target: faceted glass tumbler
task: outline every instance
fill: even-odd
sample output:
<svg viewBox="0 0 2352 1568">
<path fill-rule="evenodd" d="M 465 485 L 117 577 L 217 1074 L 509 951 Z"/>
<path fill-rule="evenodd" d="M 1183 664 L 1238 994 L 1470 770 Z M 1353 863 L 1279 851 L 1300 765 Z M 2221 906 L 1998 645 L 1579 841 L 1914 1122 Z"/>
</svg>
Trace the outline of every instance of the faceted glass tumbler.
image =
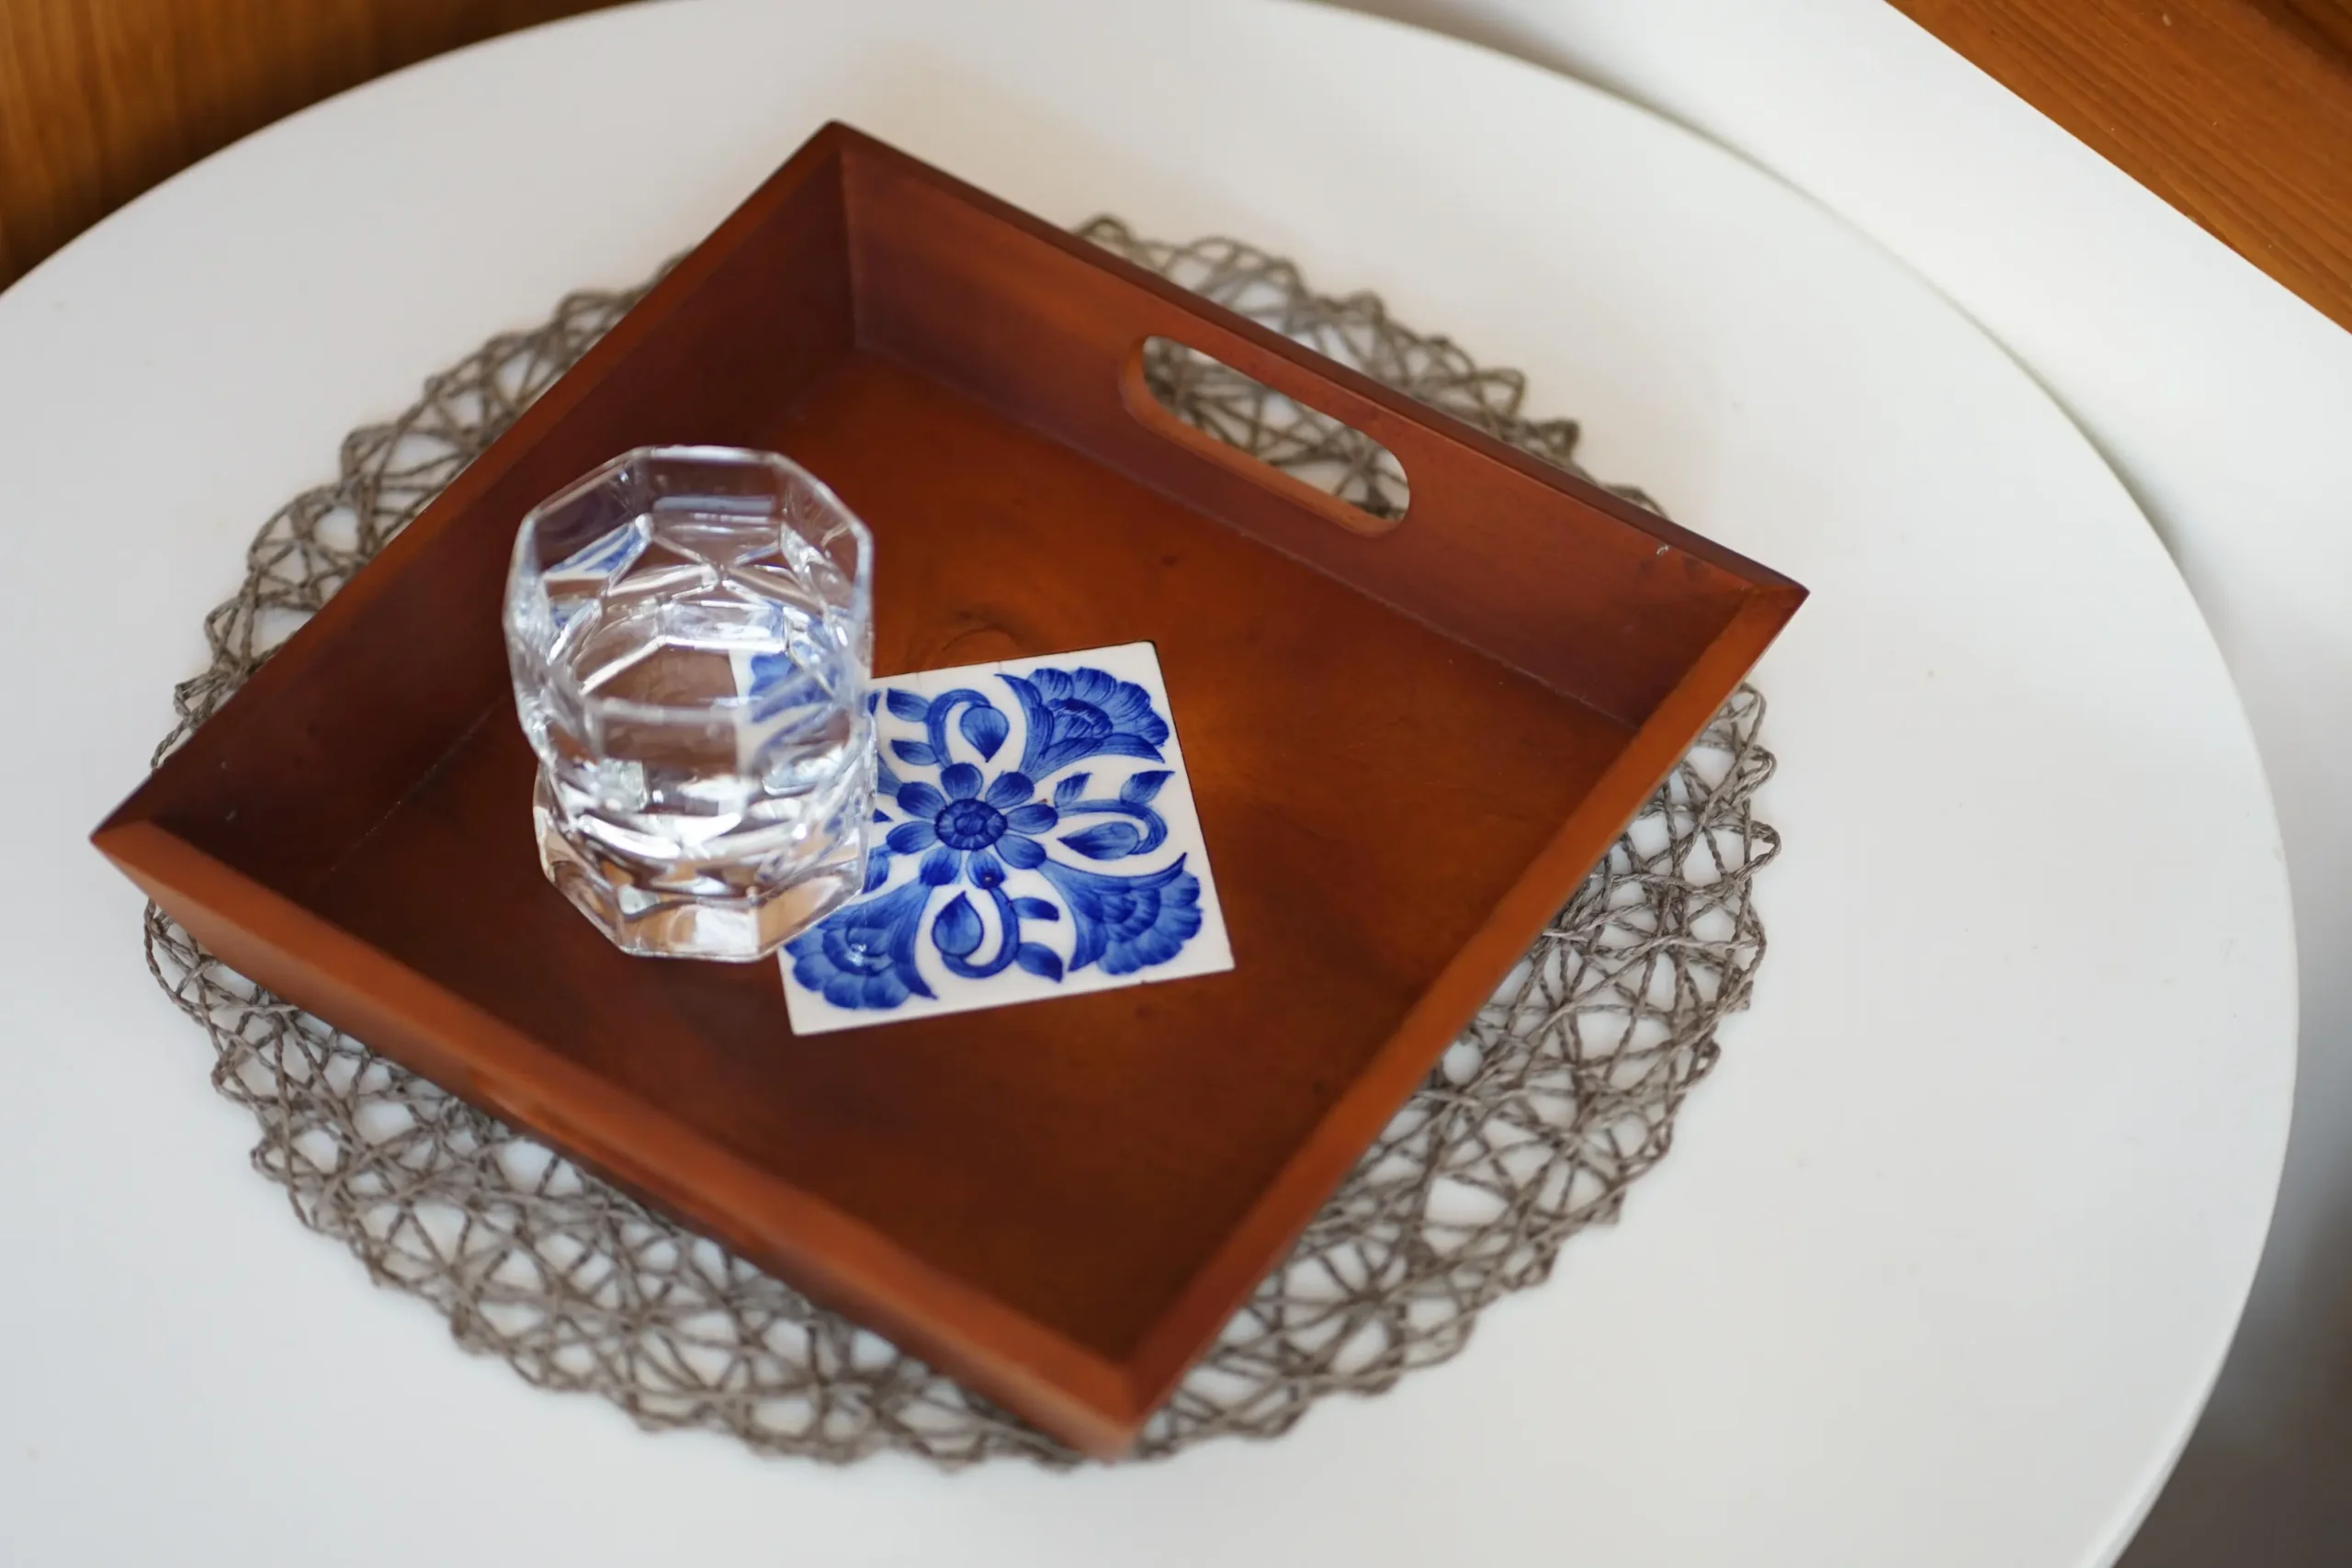
<svg viewBox="0 0 2352 1568">
<path fill-rule="evenodd" d="M 542 866 L 551 882 L 620 948 L 636 954 L 739 961 L 760 959 L 861 890 L 875 781 L 874 733 L 864 695 L 871 663 L 871 535 L 826 487 L 797 464 L 773 454 L 721 446 L 644 447 L 621 456 L 532 511 L 517 534 L 503 609 L 518 715 L 539 763 L 533 813 Z"/>
</svg>

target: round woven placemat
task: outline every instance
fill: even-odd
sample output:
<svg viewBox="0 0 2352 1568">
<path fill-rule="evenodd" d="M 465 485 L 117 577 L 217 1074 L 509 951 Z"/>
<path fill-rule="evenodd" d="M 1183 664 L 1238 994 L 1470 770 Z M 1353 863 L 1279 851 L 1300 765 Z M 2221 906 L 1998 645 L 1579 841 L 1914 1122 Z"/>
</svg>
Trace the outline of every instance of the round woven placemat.
<svg viewBox="0 0 2352 1568">
<path fill-rule="evenodd" d="M 1745 687 L 1714 721 L 1146 1431 L 1138 1453 L 1159 1457 L 1218 1435 L 1276 1436 L 1329 1393 L 1371 1393 L 1460 1351 L 1483 1307 L 1546 1278 L 1566 1237 L 1617 1214 L 1628 1187 L 1667 1153 L 1678 1106 L 1717 1058 L 1716 1025 L 1746 1003 L 1765 947 L 1750 883 L 1780 841 L 1751 808 L 1773 761 L 1758 741 L 1763 702 Z M 720 1428 L 762 1450 L 844 1461 L 896 1449 L 952 1467 L 1002 1456 L 1075 1463 L 1070 1451 L 880 1340 L 227 969 L 153 908 L 145 934 L 153 974 L 214 1043 L 214 1084 L 257 1117 L 256 1168 L 286 1188 L 301 1223 L 346 1244 L 376 1280 L 430 1301 L 465 1348 L 502 1357 L 535 1385 L 600 1393 L 646 1426 Z M 633 304 L 640 290 L 572 295 L 542 327 L 495 338 L 428 383 L 413 408 L 345 438 L 338 479 L 289 502 L 254 541 L 242 590 L 206 618 L 210 666 L 177 689 L 171 750 Z M 1395 323 L 1373 295 L 1318 296 L 1289 264 L 1231 240 L 1156 244 L 1101 218 L 1085 236 L 1562 467 L 1575 469 L 1576 424 L 1522 417 L 1523 378 Z M 1147 364 L 1154 389 L 1188 422 L 1382 513 L 1404 505 L 1404 475 L 1366 438 L 1171 344 Z"/>
</svg>

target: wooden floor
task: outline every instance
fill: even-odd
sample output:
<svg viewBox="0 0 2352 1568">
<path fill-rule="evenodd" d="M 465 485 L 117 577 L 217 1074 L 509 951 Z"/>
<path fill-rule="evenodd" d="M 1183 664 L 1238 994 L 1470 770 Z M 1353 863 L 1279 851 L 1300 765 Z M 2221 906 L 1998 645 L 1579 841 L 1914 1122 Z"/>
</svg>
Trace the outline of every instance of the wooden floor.
<svg viewBox="0 0 2352 1568">
<path fill-rule="evenodd" d="M 1893 0 L 1889 1 L 2340 323 L 2352 327 L 2352 0 Z M 0 287 L 139 192 L 237 137 L 346 86 L 467 42 L 613 2 L 609 0 L 0 0 Z"/>
<path fill-rule="evenodd" d="M 257 128 L 360 82 L 467 43 L 612 2 L 608 0 L 0 0 L 0 286 L 4 286 L 107 213 L 174 173 Z"/>
<path fill-rule="evenodd" d="M 2072 133 L 2338 322 L 2352 329 L 2352 0 L 1891 0 L 1901 9 Z"/>
</svg>

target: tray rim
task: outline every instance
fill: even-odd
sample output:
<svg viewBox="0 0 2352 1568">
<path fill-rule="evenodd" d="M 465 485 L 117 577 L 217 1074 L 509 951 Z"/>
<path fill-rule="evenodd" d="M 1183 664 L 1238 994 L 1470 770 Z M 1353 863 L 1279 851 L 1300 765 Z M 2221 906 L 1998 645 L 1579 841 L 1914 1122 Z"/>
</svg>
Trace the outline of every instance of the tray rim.
<svg viewBox="0 0 2352 1568">
<path fill-rule="evenodd" d="M 1123 1360 L 1094 1351 L 930 1264 L 897 1240 L 678 1122 L 657 1104 L 615 1086 L 142 814 L 170 765 L 167 758 L 92 834 L 95 846 L 226 963 L 315 1011 L 356 1021 L 349 1032 L 438 1084 L 544 1137 L 571 1158 L 749 1256 L 1099 1458 L 1120 1456 L 1424 1075 L 1439 1041 L 1451 1040 L 1676 761 L 1804 600 L 1806 591 L 1783 575 L 1521 451 L 837 121 L 812 135 L 280 649 L 329 633 L 402 571 L 514 459 L 665 319 L 664 302 L 691 291 L 777 203 L 851 154 L 885 159 L 995 219 L 1120 276 L 1246 342 L 1333 381 L 1389 417 L 1432 432 L 1735 575 L 1749 585 L 1738 609 L 1676 682 L 1504 896 L 1287 1156 L 1279 1171 Z M 271 657 L 205 723 L 234 730 L 252 721 L 300 662 Z"/>
<path fill-rule="evenodd" d="M 1423 403 L 1346 364 L 1330 358 L 1151 271 L 838 120 L 827 122 L 807 145 L 813 150 L 821 143 L 882 160 L 1037 240 L 1119 276 L 1187 315 L 1203 318 L 1248 344 L 1308 370 L 1398 423 L 1418 426 L 1575 500 L 1748 582 L 1751 604 L 1758 594 L 1788 593 L 1782 624 L 1809 593 L 1796 580 L 1601 486 L 1535 457 L 1442 409 Z M 1175 440 L 1203 449 L 1220 447 L 1215 439 L 1177 420 L 1142 390 L 1140 339 L 1123 366 L 1122 391 L 1131 412 Z M 1364 425 L 1363 433 L 1380 438 L 1380 428 Z M 1204 352 L 1211 345 L 1196 342 L 1186 346 Z M 1309 491 L 1326 504 L 1333 498 Z"/>
</svg>

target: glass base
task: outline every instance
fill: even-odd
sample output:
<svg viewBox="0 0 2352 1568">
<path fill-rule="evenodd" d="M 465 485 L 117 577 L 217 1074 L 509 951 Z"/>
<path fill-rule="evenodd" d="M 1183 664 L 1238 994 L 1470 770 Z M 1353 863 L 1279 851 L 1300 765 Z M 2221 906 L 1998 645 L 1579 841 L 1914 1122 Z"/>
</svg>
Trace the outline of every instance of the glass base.
<svg viewBox="0 0 2352 1568">
<path fill-rule="evenodd" d="M 646 873 L 573 832 L 542 799 L 533 811 L 541 867 L 552 885 L 617 947 L 632 955 L 747 963 L 764 959 L 861 891 L 865 873 L 865 855 L 861 836 L 825 858 L 796 863 L 789 880 L 763 886 L 755 868 L 728 867 L 728 881 L 750 883 L 689 890 L 660 885 Z M 661 881 L 673 881 L 680 868 L 664 866 Z"/>
</svg>

